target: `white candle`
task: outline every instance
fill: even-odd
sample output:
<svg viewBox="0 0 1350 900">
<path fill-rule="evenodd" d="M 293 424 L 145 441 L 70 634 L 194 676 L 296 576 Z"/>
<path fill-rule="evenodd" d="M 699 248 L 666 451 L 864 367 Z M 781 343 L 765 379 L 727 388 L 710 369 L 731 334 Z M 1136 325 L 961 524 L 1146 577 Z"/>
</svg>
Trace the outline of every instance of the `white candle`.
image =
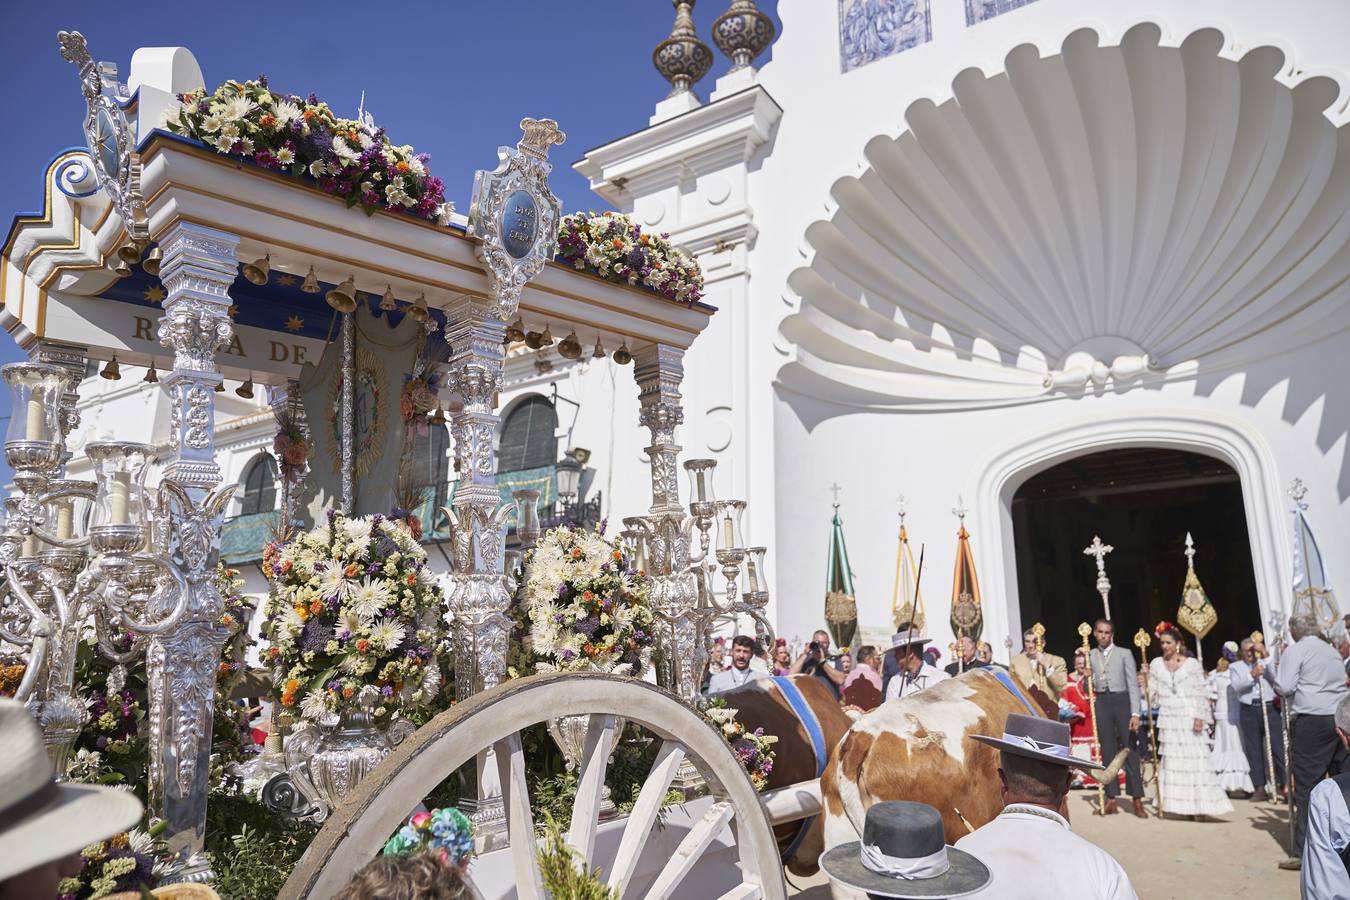
<svg viewBox="0 0 1350 900">
<path fill-rule="evenodd" d="M 723 548 L 728 550 L 733 548 L 733 523 L 729 515 L 723 519 Z"/>
<path fill-rule="evenodd" d="M 42 441 L 45 428 L 45 408 L 40 398 L 33 396 L 27 401 L 26 414 L 26 440 L 31 441 Z"/>
<path fill-rule="evenodd" d="M 37 540 L 35 536 L 30 535 L 24 538 L 21 554 L 23 558 L 34 558 L 37 554 Z"/>
<path fill-rule="evenodd" d="M 757 569 L 753 557 L 747 559 L 747 578 L 748 580 L 747 591 L 751 593 L 758 592 L 759 586 L 757 574 Z"/>
<path fill-rule="evenodd" d="M 71 500 L 59 501 L 57 507 L 56 538 L 66 541 L 72 537 L 72 523 L 73 513 Z"/>
<path fill-rule="evenodd" d="M 129 523 L 128 510 L 130 490 L 130 476 L 128 472 L 116 472 L 110 487 L 110 511 L 111 525 L 125 525 Z"/>
</svg>

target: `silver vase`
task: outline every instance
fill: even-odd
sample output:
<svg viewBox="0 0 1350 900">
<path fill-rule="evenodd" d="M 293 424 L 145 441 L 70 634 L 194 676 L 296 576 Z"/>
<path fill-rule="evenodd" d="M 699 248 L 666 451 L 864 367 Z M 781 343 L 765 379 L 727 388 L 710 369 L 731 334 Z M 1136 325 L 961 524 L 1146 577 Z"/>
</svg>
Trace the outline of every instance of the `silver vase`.
<svg viewBox="0 0 1350 900">
<path fill-rule="evenodd" d="M 547 732 L 563 754 L 567 771 L 578 773 L 584 752 L 590 717 L 585 715 L 572 715 L 547 720 Z M 602 819 L 615 817 L 617 811 L 612 801 L 610 789 L 606 784 L 603 789 L 599 814 Z M 606 756 L 612 755 L 619 743 L 626 720 L 616 716 L 609 746 L 606 750 Z M 610 670 L 592 665 L 590 670 L 600 672 L 612 671 L 616 674 L 630 674 L 632 668 L 626 665 Z"/>
<path fill-rule="evenodd" d="M 301 793 L 318 808 L 311 816 L 316 822 L 325 819 L 391 751 L 392 746 L 386 734 L 373 723 L 371 711 L 364 709 L 343 711 L 335 724 L 323 724 L 292 733 L 284 743 L 288 772 Z"/>
</svg>

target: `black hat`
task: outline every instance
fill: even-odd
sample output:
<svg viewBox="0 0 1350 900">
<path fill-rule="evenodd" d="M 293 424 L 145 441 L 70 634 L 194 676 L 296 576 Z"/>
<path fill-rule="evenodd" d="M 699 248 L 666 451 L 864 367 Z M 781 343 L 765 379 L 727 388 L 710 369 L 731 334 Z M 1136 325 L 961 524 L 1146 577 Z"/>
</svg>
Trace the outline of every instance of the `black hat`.
<svg viewBox="0 0 1350 900">
<path fill-rule="evenodd" d="M 1042 761 L 1055 763 L 1087 770 L 1099 770 L 1107 767 L 1101 764 L 1074 757 L 1070 753 L 1070 726 L 1054 720 L 1014 713 L 1010 713 L 1006 719 L 1004 733 L 1001 739 L 982 735 L 971 735 L 972 738 L 1002 751 Z"/>
<path fill-rule="evenodd" d="M 862 839 L 836 846 L 820 857 L 820 865 L 832 880 L 875 897 L 914 899 L 962 897 L 983 889 L 993 880 L 989 868 L 974 856 L 946 844 L 941 816 L 931 805 L 909 801 L 887 801 L 874 804 L 867 810 Z"/>
</svg>

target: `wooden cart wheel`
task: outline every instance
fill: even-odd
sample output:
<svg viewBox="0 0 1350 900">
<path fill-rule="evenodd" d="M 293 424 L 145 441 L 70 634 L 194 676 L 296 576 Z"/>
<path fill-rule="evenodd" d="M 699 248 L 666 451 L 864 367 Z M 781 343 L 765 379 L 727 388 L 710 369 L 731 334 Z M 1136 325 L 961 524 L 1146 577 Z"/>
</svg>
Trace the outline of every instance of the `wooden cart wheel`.
<svg viewBox="0 0 1350 900">
<path fill-rule="evenodd" d="M 578 789 L 567 839 L 592 869 L 601 798 L 608 761 L 607 749 L 617 717 L 641 725 L 662 741 L 635 805 L 624 823 L 619 847 L 604 876 L 624 896 L 655 826 L 667 793 L 681 763 L 690 759 L 708 784 L 711 802 L 641 895 L 654 900 L 671 897 L 728 825 L 732 826 L 742 882 L 723 896 L 740 900 L 787 897 L 776 842 L 760 799 L 729 745 L 700 716 L 669 693 L 638 680 L 601 674 L 551 674 L 512 680 L 441 713 L 406 740 L 372 772 L 324 824 L 281 891 L 282 900 L 330 897 L 348 883 L 353 874 L 375 855 L 418 803 L 440 782 L 488 748 L 494 750 L 502 789 L 517 896 L 523 900 L 545 900 L 536 859 L 535 827 L 526 782 L 521 733 L 526 728 L 562 715 L 590 715 L 585 754 L 578 771 Z"/>
</svg>

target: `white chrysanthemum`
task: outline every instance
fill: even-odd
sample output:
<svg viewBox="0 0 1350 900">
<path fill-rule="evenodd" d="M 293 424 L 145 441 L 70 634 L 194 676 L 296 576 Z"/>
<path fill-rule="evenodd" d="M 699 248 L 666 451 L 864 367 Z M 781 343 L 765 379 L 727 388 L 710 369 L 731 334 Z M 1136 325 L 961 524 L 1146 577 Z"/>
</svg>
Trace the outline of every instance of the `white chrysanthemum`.
<svg viewBox="0 0 1350 900">
<path fill-rule="evenodd" d="M 293 151 L 286 147 L 282 147 L 277 150 L 275 154 L 277 161 L 283 165 L 289 165 L 295 161 L 295 155 Z"/>
<path fill-rule="evenodd" d="M 328 710 L 327 693 L 322 690 L 314 690 L 307 694 L 300 704 L 300 710 L 305 719 L 316 720 L 323 716 Z"/>
<path fill-rule="evenodd" d="M 364 131 L 359 131 L 357 139 L 359 144 L 362 149 L 369 149 L 374 143 L 373 137 Z"/>
<path fill-rule="evenodd" d="M 319 576 L 317 588 L 320 596 L 326 598 L 336 596 L 342 599 L 350 595 L 351 585 L 344 575 L 343 569 L 335 564 L 330 564 L 328 568 Z"/>
<path fill-rule="evenodd" d="M 219 135 L 221 140 L 228 140 L 233 141 L 238 139 L 241 133 L 238 127 L 233 122 L 225 121 L 219 130 Z"/>
<path fill-rule="evenodd" d="M 132 828 L 127 833 L 128 849 L 136 853 L 148 855 L 153 851 L 154 843 L 154 839 L 147 833 L 138 828 Z"/>
<path fill-rule="evenodd" d="M 370 627 L 372 619 L 368 616 L 364 616 L 352 609 L 347 608 L 339 618 L 337 624 L 337 633 L 340 634 L 345 631 L 352 635 L 362 634 Z"/>
<path fill-rule="evenodd" d="M 234 139 L 224 136 L 216 138 L 215 146 L 219 153 L 228 153 L 233 146 L 234 142 Z"/>
<path fill-rule="evenodd" d="M 350 608 L 358 615 L 368 618 L 372 618 L 380 613 L 388 603 L 390 599 L 390 592 L 388 587 L 383 581 L 375 581 L 368 577 L 359 584 L 353 587 L 350 593 Z"/>
<path fill-rule="evenodd" d="M 312 177 L 317 178 L 321 177 L 324 173 L 325 169 L 324 162 L 315 159 L 308 168 L 308 172 Z"/>
<path fill-rule="evenodd" d="M 293 640 L 303 630 L 304 622 L 294 607 L 288 605 L 282 612 L 279 622 L 279 626 L 285 638 Z"/>
<path fill-rule="evenodd" d="M 332 151 L 337 158 L 345 163 L 355 162 L 359 155 L 354 149 L 349 146 L 345 140 L 340 137 L 334 137 L 332 144 Z"/>
<path fill-rule="evenodd" d="M 348 538 L 354 543 L 361 544 L 369 541 L 372 529 L 372 520 L 368 517 L 346 519 L 343 524 L 343 530 Z"/>
<path fill-rule="evenodd" d="M 287 125 L 294 120 L 301 116 L 301 112 L 297 104 L 287 99 L 284 99 L 277 102 L 273 109 L 273 114 L 276 118 L 279 125 Z"/>
<path fill-rule="evenodd" d="M 369 633 L 371 642 L 380 646 L 387 652 L 392 651 L 402 643 L 406 635 L 406 630 L 404 626 L 394 621 L 382 621 L 371 626 Z"/>
<path fill-rule="evenodd" d="M 222 114 L 226 119 L 235 120 L 246 118 L 256 108 L 254 102 L 243 96 L 238 96 L 230 99 L 223 104 Z"/>
<path fill-rule="evenodd" d="M 160 121 L 160 128 L 166 128 L 171 126 L 180 124 L 179 120 L 185 108 L 184 104 L 176 100 L 172 100 L 164 109 L 161 114 Z"/>
</svg>

